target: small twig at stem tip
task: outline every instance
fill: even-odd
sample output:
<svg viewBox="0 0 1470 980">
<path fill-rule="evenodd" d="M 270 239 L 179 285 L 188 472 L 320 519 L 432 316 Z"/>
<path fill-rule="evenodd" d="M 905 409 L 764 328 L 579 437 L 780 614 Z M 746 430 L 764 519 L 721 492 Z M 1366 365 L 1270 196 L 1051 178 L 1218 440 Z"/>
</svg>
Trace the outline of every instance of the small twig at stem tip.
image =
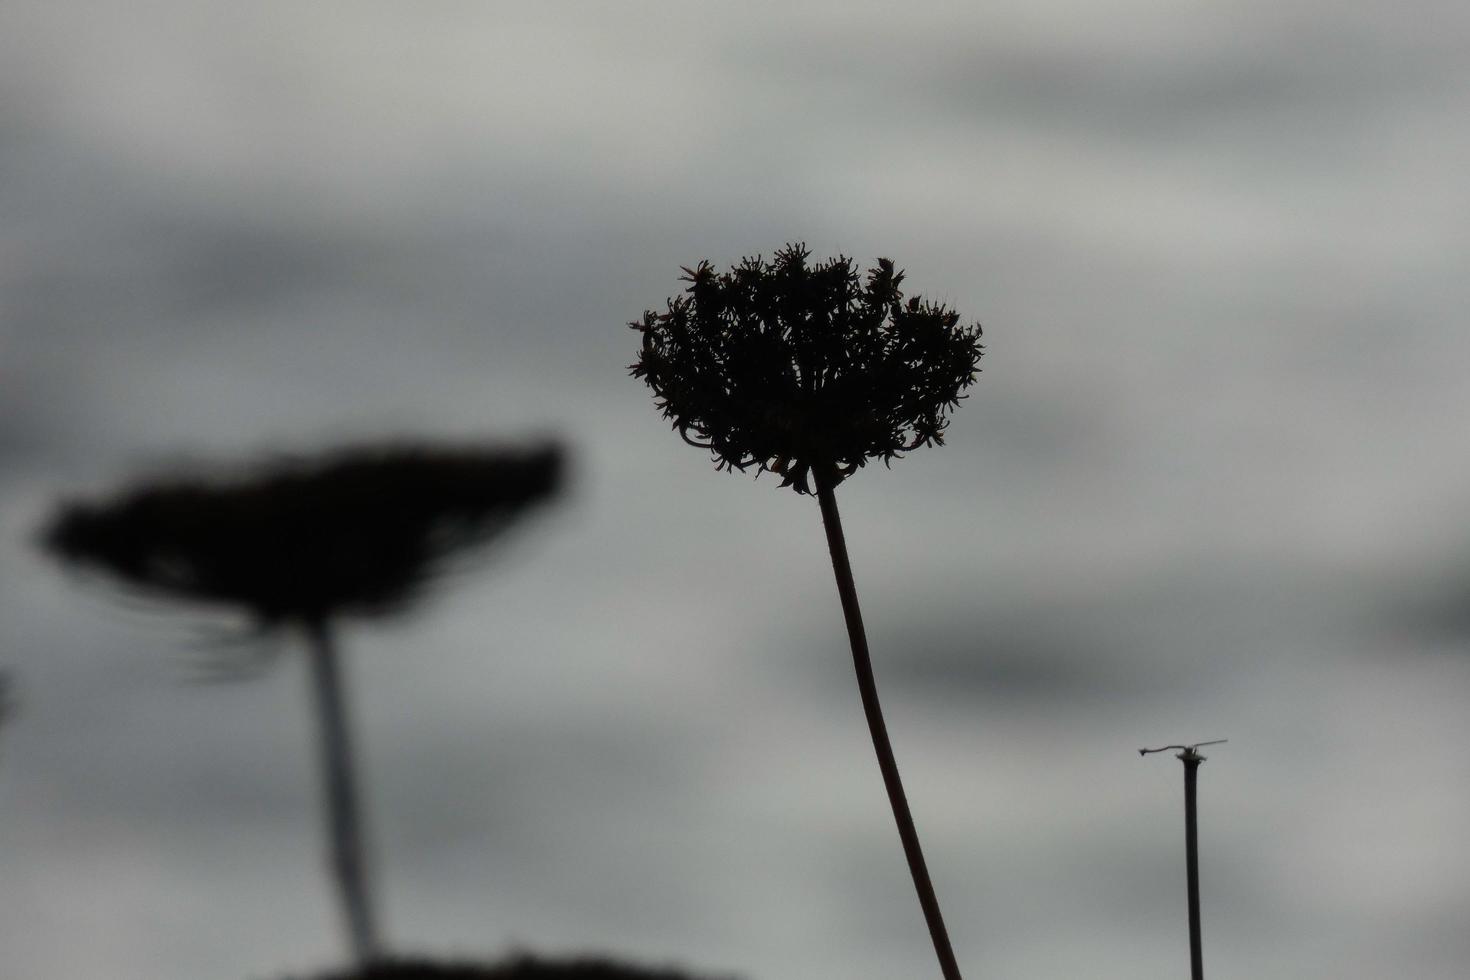
<svg viewBox="0 0 1470 980">
<path fill-rule="evenodd" d="M 1202 746 L 1227 743 L 1229 739 L 1220 739 L 1199 742 L 1187 745 L 1168 745 L 1156 748 L 1142 748 L 1138 750 L 1140 755 L 1144 755 L 1172 750 L 1178 750 L 1183 753 L 1197 754 L 1196 750 Z"/>
</svg>

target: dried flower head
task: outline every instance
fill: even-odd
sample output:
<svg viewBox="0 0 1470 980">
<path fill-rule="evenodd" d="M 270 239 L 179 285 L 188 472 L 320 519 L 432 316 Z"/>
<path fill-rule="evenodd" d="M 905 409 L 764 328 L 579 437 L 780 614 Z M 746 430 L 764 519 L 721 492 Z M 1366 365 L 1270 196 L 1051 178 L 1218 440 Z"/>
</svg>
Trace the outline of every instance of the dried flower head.
<svg viewBox="0 0 1470 980">
<path fill-rule="evenodd" d="M 550 496 L 558 485 L 562 452 L 551 444 L 527 450 L 426 447 L 409 444 L 342 451 L 322 458 L 280 460 L 237 479 L 175 478 L 129 488 L 100 503 L 64 503 L 43 536 L 43 546 L 67 562 L 103 569 L 130 585 L 174 598 L 241 605 L 266 624 L 319 620 L 338 613 L 382 614 L 398 610 L 416 598 L 447 558 L 496 535 L 529 506 Z"/>
<path fill-rule="evenodd" d="M 903 274 L 884 258 L 862 278 L 850 259 L 841 256 L 810 266 L 805 245 L 789 243 L 768 262 L 748 257 L 722 275 L 707 262 L 683 270 L 687 289 L 660 313 L 649 311 L 630 326 L 642 332 L 642 350 L 630 373 L 646 380 L 655 393 L 658 407 L 687 442 L 710 451 L 719 469 L 775 471 L 798 493 L 811 493 L 808 477 L 813 466 L 831 471 L 834 485 L 875 457 L 886 462 L 918 446 L 941 443 L 947 415 L 975 379 L 982 352 L 980 325 L 960 326 L 958 314 L 944 305 L 902 295 Z"/>
</svg>

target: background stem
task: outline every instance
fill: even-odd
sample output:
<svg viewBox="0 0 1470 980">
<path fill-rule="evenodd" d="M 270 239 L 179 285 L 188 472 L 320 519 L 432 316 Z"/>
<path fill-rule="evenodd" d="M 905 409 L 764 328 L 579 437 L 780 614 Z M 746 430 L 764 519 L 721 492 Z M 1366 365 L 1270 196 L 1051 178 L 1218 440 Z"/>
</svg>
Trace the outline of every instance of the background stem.
<svg viewBox="0 0 1470 980">
<path fill-rule="evenodd" d="M 1203 980 L 1198 851 L 1196 786 L 1198 768 L 1204 757 L 1191 749 L 1187 749 L 1178 755 L 1184 766 L 1184 779 L 1188 905 L 1192 980 Z"/>
<path fill-rule="evenodd" d="M 365 837 L 361 824 L 352 745 L 338 653 L 331 629 L 323 619 L 309 621 L 305 627 L 310 648 L 308 658 L 319 726 L 319 758 L 326 799 L 326 828 L 330 844 L 330 865 L 337 887 L 353 953 L 358 964 L 366 964 L 378 955 L 378 942 L 365 857 Z"/>
<path fill-rule="evenodd" d="M 945 980 L 962 980 L 927 869 L 882 715 L 866 637 L 835 497 L 835 474 L 814 468 L 813 473 L 836 580 L 850 641 L 864 712 L 890 804 L 919 900 Z"/>
</svg>

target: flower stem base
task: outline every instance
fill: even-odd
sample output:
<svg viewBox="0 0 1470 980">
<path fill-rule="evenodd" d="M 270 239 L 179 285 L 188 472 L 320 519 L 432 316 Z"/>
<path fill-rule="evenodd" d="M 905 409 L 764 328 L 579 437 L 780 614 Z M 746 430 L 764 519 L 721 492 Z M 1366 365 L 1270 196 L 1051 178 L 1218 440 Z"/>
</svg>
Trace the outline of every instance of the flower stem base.
<svg viewBox="0 0 1470 980">
<path fill-rule="evenodd" d="M 336 882 L 355 962 L 364 966 L 376 959 L 380 952 L 376 920 L 373 909 L 350 732 L 337 647 L 330 626 L 321 619 L 306 624 L 310 670 L 318 717 L 320 760 L 326 799 L 326 821 L 330 847 L 330 865 Z"/>
<path fill-rule="evenodd" d="M 814 468 L 817 493 L 853 656 L 864 712 L 890 804 L 917 894 L 945 980 L 962 980 L 922 852 L 883 717 L 864 628 L 834 490 L 837 476 L 829 470 L 818 471 Z"/>
</svg>

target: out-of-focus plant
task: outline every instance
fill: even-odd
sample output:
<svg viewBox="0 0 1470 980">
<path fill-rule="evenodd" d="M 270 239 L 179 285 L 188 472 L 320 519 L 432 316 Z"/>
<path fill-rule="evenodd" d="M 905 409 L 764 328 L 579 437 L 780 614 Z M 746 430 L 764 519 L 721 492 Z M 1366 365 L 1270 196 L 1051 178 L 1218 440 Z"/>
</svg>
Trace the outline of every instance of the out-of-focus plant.
<svg viewBox="0 0 1470 980">
<path fill-rule="evenodd" d="M 181 475 L 139 483 L 98 502 L 63 502 L 42 536 L 43 547 L 68 564 L 103 571 L 128 586 L 154 596 L 244 609 L 263 631 L 292 630 L 306 641 L 318 726 L 330 860 L 353 953 L 360 964 L 380 956 L 380 933 L 374 906 L 344 682 L 333 625 L 342 616 L 379 617 L 413 606 L 455 557 L 497 536 L 533 505 L 550 498 L 559 485 L 562 451 L 552 444 L 520 449 L 395 444 L 348 449 L 313 457 L 283 458 L 227 476 Z"/>
<path fill-rule="evenodd" d="M 687 288 L 661 311 L 648 311 L 630 325 L 641 333 L 642 347 L 630 372 L 651 386 L 659 409 L 687 443 L 709 451 L 718 469 L 777 473 L 783 487 L 818 497 L 870 733 L 908 864 L 944 977 L 956 980 L 960 975 L 921 850 L 882 715 L 835 494 L 836 486 L 874 458 L 886 463 L 917 447 L 942 443 L 949 413 L 976 379 L 982 354 L 980 325 L 963 326 L 957 313 L 943 305 L 902 294 L 903 273 L 885 258 L 863 276 L 846 256 L 811 265 L 806 247 L 787 244 L 768 262 L 754 256 L 719 274 L 707 260 L 683 271 Z"/>
<path fill-rule="evenodd" d="M 15 701 L 13 693 L 14 685 L 11 673 L 7 670 L 0 670 L 0 729 L 8 722 L 15 709 Z"/>
<path fill-rule="evenodd" d="M 349 973 L 335 973 L 316 980 L 700 980 L 695 975 L 670 967 L 649 968 L 603 957 L 580 957 L 564 959 L 546 959 L 529 955 L 516 955 L 500 963 L 485 965 L 466 962 L 446 963 L 417 959 L 379 962 Z"/>
</svg>

